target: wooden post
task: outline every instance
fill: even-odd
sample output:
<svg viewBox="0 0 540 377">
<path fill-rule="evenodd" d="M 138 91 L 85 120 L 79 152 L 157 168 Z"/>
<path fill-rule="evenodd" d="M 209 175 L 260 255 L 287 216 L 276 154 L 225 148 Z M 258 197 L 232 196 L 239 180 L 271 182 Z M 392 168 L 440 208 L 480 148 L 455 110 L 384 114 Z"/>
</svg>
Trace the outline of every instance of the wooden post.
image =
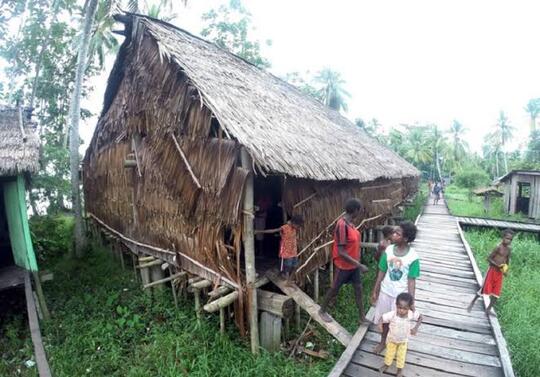
<svg viewBox="0 0 540 377">
<path fill-rule="evenodd" d="M 253 230 L 254 208 L 254 180 L 252 168 L 252 160 L 245 148 L 241 148 L 241 159 L 242 167 L 249 171 L 245 184 L 243 208 L 243 232 L 242 236 L 244 245 L 246 280 L 249 314 L 249 318 L 251 345 L 251 350 L 253 354 L 259 354 L 259 341 L 258 320 L 257 297 L 257 290 L 255 286 L 256 277 L 255 264 L 254 235 Z"/>
<path fill-rule="evenodd" d="M 174 280 L 175 279 L 171 280 L 171 286 L 174 303 L 176 308 L 178 308 L 178 301 L 176 289 L 174 282 Z M 170 276 L 175 276 L 173 268 L 170 266 L 169 268 L 169 272 Z"/>
<path fill-rule="evenodd" d="M 275 352 L 279 350 L 281 341 L 281 332 L 282 322 L 280 317 L 268 312 L 262 312 L 261 315 L 260 329 L 261 339 L 261 346 L 267 350 L 271 352 Z"/>
<path fill-rule="evenodd" d="M 301 309 L 300 305 L 296 304 L 295 307 L 295 321 L 297 330 L 300 330 L 301 328 Z"/>
<path fill-rule="evenodd" d="M 160 281 L 164 279 L 164 273 L 160 265 L 156 265 L 149 268 L 152 282 L 156 282 Z M 161 283 L 153 285 L 153 289 L 160 290 L 164 289 L 164 283 Z"/>
<path fill-rule="evenodd" d="M 225 308 L 221 307 L 219 310 L 220 316 L 220 333 L 223 335 L 225 332 Z"/>
<path fill-rule="evenodd" d="M 140 268 L 140 271 L 141 281 L 143 285 L 143 286 L 148 284 L 151 282 L 150 277 L 150 272 L 148 268 Z M 151 290 L 149 290 L 145 291 L 149 294 L 151 294 Z M 141 264 L 141 258 L 139 258 L 139 267 Z"/>
<path fill-rule="evenodd" d="M 314 298 L 315 302 L 318 302 L 319 300 L 319 270 L 318 266 L 315 270 L 314 275 Z"/>
<path fill-rule="evenodd" d="M 333 283 L 334 279 L 334 271 L 333 258 L 331 254 L 331 250 L 328 250 L 327 248 L 330 261 L 329 262 L 329 270 L 330 288 Z"/>
<path fill-rule="evenodd" d="M 200 291 L 199 289 L 195 289 L 194 291 L 195 303 L 195 307 L 197 321 L 201 319 L 200 302 Z"/>
</svg>

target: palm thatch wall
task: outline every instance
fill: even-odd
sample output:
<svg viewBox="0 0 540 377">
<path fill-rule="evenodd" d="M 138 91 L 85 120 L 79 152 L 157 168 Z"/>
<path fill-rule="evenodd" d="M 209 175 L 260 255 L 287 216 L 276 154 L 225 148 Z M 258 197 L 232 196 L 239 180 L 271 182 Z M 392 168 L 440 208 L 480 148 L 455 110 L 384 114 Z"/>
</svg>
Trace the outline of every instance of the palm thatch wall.
<svg viewBox="0 0 540 377">
<path fill-rule="evenodd" d="M 321 236 L 310 246 L 318 246 L 329 239 L 320 233 L 341 213 L 344 200 L 357 196 L 365 202 L 364 217 L 374 217 L 372 223 L 382 222 L 403 199 L 415 191 L 419 173 L 414 167 L 369 137 L 345 118 L 301 93 L 288 84 L 205 41 L 164 23 L 141 16 L 127 14 L 120 17 L 125 24 L 127 37 L 121 48 L 107 88 L 104 108 L 84 161 L 85 198 L 87 211 L 115 230 L 138 241 L 165 249 L 179 251 L 239 285 L 245 287 L 242 257 L 242 201 L 247 174 L 282 176 L 282 202 L 287 214 L 301 213 L 307 222 L 299 235 L 299 246 L 307 245 L 317 236 Z M 300 257 L 305 264 L 300 279 L 326 261 L 326 255 L 311 248 Z M 245 148 L 255 161 L 251 170 L 240 167 L 240 148 Z"/>
<path fill-rule="evenodd" d="M 26 110 L 19 113 L 19 108 L 8 107 L 0 105 L 0 176 L 15 176 L 24 172 L 32 173 L 37 171 L 39 167 L 39 138 L 34 131 L 34 126 L 30 119 L 30 111 Z M 21 120 L 23 126 L 21 129 Z"/>
</svg>

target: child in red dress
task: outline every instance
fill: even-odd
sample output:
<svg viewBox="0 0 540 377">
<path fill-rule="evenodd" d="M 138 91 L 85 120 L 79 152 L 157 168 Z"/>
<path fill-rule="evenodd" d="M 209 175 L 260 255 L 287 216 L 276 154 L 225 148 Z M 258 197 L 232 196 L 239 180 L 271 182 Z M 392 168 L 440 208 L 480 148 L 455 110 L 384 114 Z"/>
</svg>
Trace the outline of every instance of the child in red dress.
<svg viewBox="0 0 540 377">
<path fill-rule="evenodd" d="M 501 242 L 491 253 L 487 258 L 489 265 L 482 288 L 476 295 L 469 305 L 467 309 L 470 312 L 477 299 L 482 295 L 488 295 L 490 298 L 490 302 L 486 310 L 486 314 L 490 315 L 492 308 L 501 294 L 503 280 L 508 271 L 511 253 L 511 244 L 513 239 L 514 233 L 511 229 L 505 229 L 502 234 L 503 237 Z"/>
<path fill-rule="evenodd" d="M 301 215 L 293 215 L 289 221 L 279 228 L 260 231 L 256 231 L 255 234 L 262 233 L 275 233 L 280 232 L 281 239 L 279 251 L 279 257 L 281 261 L 280 271 L 287 280 L 287 285 L 291 285 L 291 277 L 298 264 L 297 236 L 297 232 L 303 225 L 304 221 Z"/>
</svg>

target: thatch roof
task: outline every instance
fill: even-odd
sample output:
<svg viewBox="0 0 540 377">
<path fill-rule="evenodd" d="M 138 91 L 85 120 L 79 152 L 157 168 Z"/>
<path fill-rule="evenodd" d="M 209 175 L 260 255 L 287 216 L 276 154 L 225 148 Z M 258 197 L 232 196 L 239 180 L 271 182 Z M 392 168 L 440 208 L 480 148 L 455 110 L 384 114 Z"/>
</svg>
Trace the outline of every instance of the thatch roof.
<svg viewBox="0 0 540 377">
<path fill-rule="evenodd" d="M 142 16 L 127 14 L 127 29 L 131 31 L 133 25 L 137 25 L 136 32 L 128 34 L 140 36 L 141 26 L 156 42 L 164 61 L 170 61 L 184 71 L 199 92 L 204 102 L 212 111 L 225 131 L 245 147 L 252 156 L 257 167 L 266 172 L 320 180 L 350 179 L 365 182 L 383 178 L 394 178 L 418 176 L 419 171 L 395 153 L 371 138 L 358 127 L 337 112 L 330 109 L 286 82 L 224 50 L 183 30 L 163 22 Z M 105 111 L 111 103 L 105 103 Z M 109 85 L 115 82 L 112 76 Z M 119 59 L 125 55 L 120 52 Z"/>
<path fill-rule="evenodd" d="M 502 197 L 504 194 L 497 190 L 497 188 L 493 187 L 488 187 L 484 188 L 480 188 L 473 190 L 473 193 L 478 196 L 482 196 L 486 195 L 493 196 L 497 196 Z"/>
<path fill-rule="evenodd" d="M 24 138 L 19 123 L 19 112 L 17 108 L 12 108 L 0 105 L 0 176 L 6 176 L 17 175 L 24 172 L 34 172 L 38 170 L 39 166 L 39 149 L 40 145 L 38 136 L 34 131 L 29 117 L 30 115 L 29 111 L 24 111 L 22 116 L 24 125 Z"/>
</svg>

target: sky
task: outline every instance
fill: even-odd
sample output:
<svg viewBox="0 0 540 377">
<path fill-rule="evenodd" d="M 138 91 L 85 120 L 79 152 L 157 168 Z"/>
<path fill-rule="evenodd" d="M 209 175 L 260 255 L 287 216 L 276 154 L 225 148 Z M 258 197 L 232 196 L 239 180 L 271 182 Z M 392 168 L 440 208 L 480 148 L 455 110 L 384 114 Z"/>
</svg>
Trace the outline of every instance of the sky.
<svg viewBox="0 0 540 377">
<path fill-rule="evenodd" d="M 364 1 L 272 0 L 244 0 L 243 4 L 251 13 L 255 30 L 253 36 L 261 40 L 272 39 L 272 46 L 262 48 L 262 53 L 272 64 L 270 71 L 279 76 L 292 72 L 316 72 L 326 66 L 340 72 L 351 95 L 347 116 L 352 120 L 359 117 L 365 120 L 376 118 L 387 130 L 402 123 L 434 123 L 447 130 L 455 118 L 468 129 L 466 138 L 473 151 L 481 152 L 483 137 L 496 122 L 500 111 L 504 110 L 516 130 L 515 139 L 508 149 L 524 148 L 529 128 L 529 118 L 523 108 L 531 98 L 540 97 L 540 50 L 538 46 L 538 17 L 540 6 L 539 1 L 457 0 L 448 1 L 418 0 L 397 1 L 383 0 Z M 179 15 L 172 23 L 197 35 L 202 28 L 201 13 L 219 6 L 224 1 L 188 0 L 187 6 L 178 4 L 174 12 Z M 95 90 L 89 102 L 99 114 L 107 77 L 112 65 L 111 57 L 106 72 L 93 80 Z M 86 145 L 93 131 L 96 119 L 92 119 L 81 133 Z"/>
</svg>

